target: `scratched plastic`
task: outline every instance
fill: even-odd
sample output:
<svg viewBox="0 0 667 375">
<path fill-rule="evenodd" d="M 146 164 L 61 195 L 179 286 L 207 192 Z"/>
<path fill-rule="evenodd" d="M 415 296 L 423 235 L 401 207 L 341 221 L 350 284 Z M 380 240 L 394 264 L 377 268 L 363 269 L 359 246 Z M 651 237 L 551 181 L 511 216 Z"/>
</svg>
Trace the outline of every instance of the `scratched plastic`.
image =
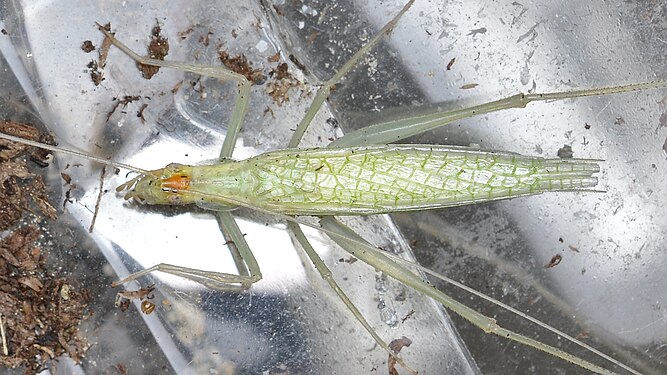
<svg viewBox="0 0 667 375">
<path fill-rule="evenodd" d="M 667 174 L 665 151 L 665 92 L 644 93 L 549 103 L 463 121 L 412 140 L 417 143 L 467 146 L 552 158 L 567 144 L 578 158 L 602 159 L 598 188 L 607 193 L 544 195 L 481 205 L 394 216 L 406 240 L 387 217 L 363 218 L 351 223 L 362 235 L 385 249 L 403 252 L 410 242 L 422 263 L 514 305 L 566 331 L 587 340 L 648 373 L 664 373 L 667 267 L 667 195 L 662 193 Z M 142 53 L 157 19 L 171 42 L 169 59 L 219 64 L 217 49 L 241 54 L 269 73 L 268 58 L 281 49 L 287 62 L 291 52 L 308 71 L 300 80 L 315 83 L 328 75 L 399 8 L 386 2 L 312 3 L 274 2 L 266 11 L 256 3 L 186 2 L 135 5 L 124 1 L 88 2 L 13 1 L 2 5 L 0 16 L 9 35 L 0 35 L 2 60 L 0 113 L 5 118 L 44 123 L 64 145 L 148 169 L 162 168 L 167 163 L 195 164 L 217 157 L 234 95 L 234 87 L 176 72 L 162 71 L 150 81 L 143 80 L 132 61 L 112 49 L 101 87 L 92 86 L 86 66 L 95 56 L 79 49 L 85 39 L 99 45 L 102 39 L 93 22 L 111 22 L 119 38 Z M 93 234 L 87 234 L 98 191 L 100 167 L 61 156 L 55 160 L 53 186 L 60 187 L 59 172 L 70 164 L 69 172 L 78 187 L 53 233 L 67 268 L 95 297 L 88 332 L 94 344 L 79 372 L 113 371 L 119 362 L 133 373 L 260 372 L 286 368 L 289 373 L 385 373 L 387 357 L 349 317 L 296 250 L 279 219 L 242 209 L 234 211 L 266 277 L 251 294 L 215 293 L 179 279 L 157 275 L 144 281 L 158 283 L 155 313 L 117 312 L 110 283 L 120 274 L 164 262 L 231 273 L 234 268 L 214 221 L 205 212 L 154 208 L 123 203 L 122 196 L 106 193 Z M 438 2 L 419 1 L 384 44 L 336 88 L 330 100 L 331 111 L 318 116 L 304 146 L 321 147 L 345 131 L 382 119 L 418 113 L 423 107 L 449 109 L 531 90 L 548 91 L 638 82 L 667 75 L 664 62 L 665 16 L 648 2 L 580 2 L 541 1 L 532 3 Z M 315 232 L 310 234 L 342 283 L 384 338 L 409 337 L 415 343 L 400 353 L 423 373 L 474 373 L 478 370 L 467 354 L 467 346 L 483 373 L 576 371 L 561 362 L 460 325 L 462 345 L 439 308 L 376 276 L 374 270 L 352 263 Z M 282 107 L 265 98 L 265 85 L 254 88 L 250 111 L 234 156 L 241 160 L 285 146 L 311 97 L 297 88 Z M 508 326 L 552 343 L 543 333 L 483 303 L 471 303 Z M 143 99 L 107 117 L 117 96 L 138 95 Z M 109 174 L 104 181 L 109 192 L 133 176 Z M 556 267 L 543 268 L 556 253 L 564 258 Z M 56 371 L 71 373 L 67 360 L 60 360 Z M 142 119 L 136 116 L 141 104 L 149 104 Z M 466 302 L 470 297 L 447 289 Z M 53 199 L 63 202 L 63 189 Z"/>
</svg>

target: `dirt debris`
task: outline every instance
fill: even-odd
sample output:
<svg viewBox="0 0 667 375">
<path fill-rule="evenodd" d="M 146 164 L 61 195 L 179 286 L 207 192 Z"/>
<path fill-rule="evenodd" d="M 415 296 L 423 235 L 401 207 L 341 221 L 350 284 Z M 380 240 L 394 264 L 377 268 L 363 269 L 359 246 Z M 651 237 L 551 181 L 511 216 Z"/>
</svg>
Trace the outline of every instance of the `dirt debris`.
<svg viewBox="0 0 667 375">
<path fill-rule="evenodd" d="M 56 210 L 46 197 L 46 186 L 41 176 L 30 172 L 27 160 L 36 160 L 45 163 L 49 156 L 42 151 L 35 151 L 29 146 L 7 141 L 0 141 L 0 231 L 8 232 L 0 241 L 0 348 L 0 365 L 13 368 L 23 366 L 26 374 L 38 373 L 46 367 L 48 361 L 62 355 L 67 355 L 77 362 L 81 360 L 89 346 L 79 331 L 79 324 L 90 315 L 88 304 L 90 298 L 86 290 L 75 286 L 65 278 L 59 276 L 57 270 L 49 269 L 45 261 L 45 253 L 49 250 L 40 243 L 45 218 L 56 219 Z M 34 140 L 45 141 L 53 144 L 51 137 L 41 134 L 33 126 L 10 121 L 0 122 L 0 131 L 9 134 Z"/>
<path fill-rule="evenodd" d="M 151 40 L 148 47 L 148 58 L 159 60 L 164 60 L 170 49 L 168 39 L 161 34 L 161 27 L 157 21 L 151 32 Z M 158 72 L 160 68 L 156 66 L 138 64 L 137 65 L 145 79 L 151 79 Z"/>
</svg>

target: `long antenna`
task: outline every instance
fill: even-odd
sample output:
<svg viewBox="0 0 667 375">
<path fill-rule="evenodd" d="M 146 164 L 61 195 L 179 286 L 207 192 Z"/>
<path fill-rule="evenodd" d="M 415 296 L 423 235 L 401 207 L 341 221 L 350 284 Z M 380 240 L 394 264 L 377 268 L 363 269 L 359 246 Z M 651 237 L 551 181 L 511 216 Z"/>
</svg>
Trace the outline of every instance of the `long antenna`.
<svg viewBox="0 0 667 375">
<path fill-rule="evenodd" d="M 144 175 L 148 175 L 152 172 L 126 164 L 108 160 L 81 152 L 73 150 L 65 149 L 55 146 L 18 137 L 17 137 L 0 132 L 0 139 L 4 139 L 10 141 L 20 143 L 55 152 L 58 152 L 98 162 L 110 166 L 130 170 Z"/>
</svg>

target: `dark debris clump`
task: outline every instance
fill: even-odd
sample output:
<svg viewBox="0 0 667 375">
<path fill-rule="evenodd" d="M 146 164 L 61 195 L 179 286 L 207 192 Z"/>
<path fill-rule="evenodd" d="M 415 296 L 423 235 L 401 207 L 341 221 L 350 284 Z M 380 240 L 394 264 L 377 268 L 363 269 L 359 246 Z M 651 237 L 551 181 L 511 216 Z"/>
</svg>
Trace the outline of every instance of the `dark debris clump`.
<svg viewBox="0 0 667 375">
<path fill-rule="evenodd" d="M 56 211 L 46 198 L 46 187 L 41 177 L 28 169 L 28 158 L 38 165 L 45 163 L 48 155 L 21 144 L 0 140 L 0 231 L 7 233 L 0 241 L 0 365 L 13 368 L 23 366 L 26 374 L 37 373 L 46 367 L 48 361 L 62 355 L 67 355 L 79 363 L 89 346 L 79 333 L 79 324 L 90 315 L 88 305 L 90 298 L 87 291 L 73 286 L 63 277 L 59 277 L 56 270 L 49 269 L 45 262 L 45 251 L 50 250 L 39 243 L 43 228 L 42 223 L 47 219 L 56 219 Z M 52 143 L 48 136 L 41 134 L 31 125 L 5 121 L 0 123 L 0 132 L 43 142 Z"/>
</svg>

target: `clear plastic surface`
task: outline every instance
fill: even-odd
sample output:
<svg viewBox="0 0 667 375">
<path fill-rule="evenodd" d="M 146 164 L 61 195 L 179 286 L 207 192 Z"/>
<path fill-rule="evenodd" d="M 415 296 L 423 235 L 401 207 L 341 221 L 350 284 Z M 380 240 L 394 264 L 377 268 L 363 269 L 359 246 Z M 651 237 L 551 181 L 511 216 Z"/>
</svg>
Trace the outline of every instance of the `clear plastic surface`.
<svg viewBox="0 0 667 375">
<path fill-rule="evenodd" d="M 604 159 L 599 193 L 559 193 L 462 208 L 394 216 L 370 217 L 347 220 L 360 234 L 382 248 L 409 256 L 411 246 L 422 264 L 479 289 L 588 342 L 645 373 L 664 373 L 667 335 L 665 285 L 666 194 L 661 191 L 666 171 L 666 90 L 546 103 L 465 120 L 415 138 L 415 142 L 463 145 L 553 158 L 567 144 L 577 157 Z M 253 88 L 251 104 L 234 156 L 240 159 L 285 146 L 318 86 L 399 10 L 402 2 L 275 2 L 201 1 L 152 2 L 18 1 L 6 2 L 0 12 L 7 35 L 0 35 L 2 65 L 0 111 L 4 118 L 44 124 L 62 145 L 150 170 L 172 162 L 194 164 L 217 157 L 235 97 L 235 85 L 163 68 L 152 80 L 143 80 L 133 61 L 112 47 L 100 86 L 93 86 L 86 64 L 98 55 L 80 50 L 85 39 L 99 47 L 103 37 L 94 24 L 110 22 L 119 39 L 144 55 L 151 30 L 158 22 L 170 43 L 169 60 L 219 65 L 219 51 L 243 55 L 266 74 L 278 64 L 267 60 L 278 52 L 302 84 L 290 90 L 288 102 L 278 106 L 266 93 L 271 77 Z M 142 287 L 155 282 L 157 311 L 147 316 L 137 309 L 123 313 L 115 308 L 110 281 L 161 262 L 234 273 L 235 269 L 213 217 L 205 211 L 141 206 L 123 201 L 112 189 L 128 179 L 124 172 L 108 175 L 93 234 L 87 234 L 99 189 L 100 165 L 58 154 L 52 170 L 54 186 L 59 187 L 58 173 L 65 167 L 78 187 L 51 232 L 71 275 L 92 291 L 94 314 L 83 329 L 93 345 L 80 367 L 64 361 L 53 364 L 66 373 L 97 373 L 111 371 L 120 363 L 131 373 L 386 373 L 387 356 L 344 308 L 291 238 L 280 219 L 243 209 L 234 211 L 265 277 L 247 293 L 218 293 L 178 278 L 156 273 L 140 280 Z M 447 2 L 418 0 L 391 35 L 337 86 L 326 108 L 317 117 L 302 146 L 322 146 L 348 131 L 380 120 L 438 109 L 454 109 L 522 92 L 543 92 L 622 84 L 667 77 L 665 65 L 665 8 L 658 3 L 537 1 L 529 3 Z M 483 373 L 568 373 L 580 370 L 557 359 L 489 335 L 456 320 L 466 345 L 462 344 L 440 307 L 350 258 L 318 232 L 307 232 L 347 293 L 385 340 L 406 336 L 414 342 L 400 353 L 408 363 L 424 374 Z M 593 355 L 573 348 L 540 329 L 436 282 L 441 287 L 497 319 L 501 324 L 600 363 Z M 137 101 L 113 110 L 115 97 L 141 96 Z M 552 269 L 543 267 L 556 253 L 564 259 Z M 64 190 L 57 188 L 53 200 L 62 203 Z M 143 120 L 136 115 L 144 103 Z"/>
</svg>

